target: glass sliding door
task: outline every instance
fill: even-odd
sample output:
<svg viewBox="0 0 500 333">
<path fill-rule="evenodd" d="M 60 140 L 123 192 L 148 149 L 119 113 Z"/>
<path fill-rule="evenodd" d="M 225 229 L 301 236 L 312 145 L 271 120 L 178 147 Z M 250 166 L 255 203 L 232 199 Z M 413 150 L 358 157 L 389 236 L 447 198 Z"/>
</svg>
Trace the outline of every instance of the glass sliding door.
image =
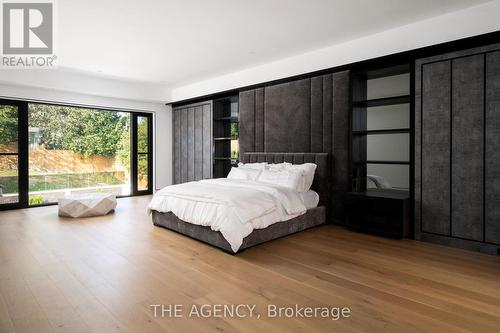
<svg viewBox="0 0 500 333">
<path fill-rule="evenodd" d="M 119 196 L 139 195 L 152 193 L 153 176 L 152 171 L 152 115 L 140 112 L 127 112 L 72 106 L 0 99 L 0 210 L 54 204 L 64 195 L 98 192 L 115 194 Z"/>
<path fill-rule="evenodd" d="M 134 158 L 133 161 L 134 169 L 136 176 L 133 182 L 133 190 L 134 194 L 152 193 L 152 159 L 151 155 L 152 143 L 152 117 L 148 114 L 134 114 L 133 119 L 134 142 L 133 147 Z"/>
<path fill-rule="evenodd" d="M 109 111 L 77 107 L 32 103 L 28 103 L 29 140 L 29 206 L 55 203 L 61 197 L 67 194 L 98 192 L 112 193 L 118 196 L 131 195 L 130 142 L 131 115 L 125 112 Z"/>
<path fill-rule="evenodd" d="M 20 191 L 19 170 L 20 170 L 19 135 L 19 118 L 20 108 L 16 103 L 0 102 L 0 206 L 6 207 L 11 206 L 17 206 L 20 201 L 19 195 Z"/>
</svg>

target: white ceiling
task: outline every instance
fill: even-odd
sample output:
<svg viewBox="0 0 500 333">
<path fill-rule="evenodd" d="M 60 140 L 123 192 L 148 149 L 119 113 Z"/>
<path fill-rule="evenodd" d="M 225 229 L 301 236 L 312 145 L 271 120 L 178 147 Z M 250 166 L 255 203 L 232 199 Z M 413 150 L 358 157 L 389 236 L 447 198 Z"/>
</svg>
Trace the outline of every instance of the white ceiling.
<svg viewBox="0 0 500 333">
<path fill-rule="evenodd" d="M 302 53 L 359 37 L 486 2 L 486 0 L 281 0 L 103 0 L 60 0 L 58 4 L 58 52 L 60 69 L 93 73 L 102 76 L 170 85 L 177 85 L 204 79 Z"/>
</svg>

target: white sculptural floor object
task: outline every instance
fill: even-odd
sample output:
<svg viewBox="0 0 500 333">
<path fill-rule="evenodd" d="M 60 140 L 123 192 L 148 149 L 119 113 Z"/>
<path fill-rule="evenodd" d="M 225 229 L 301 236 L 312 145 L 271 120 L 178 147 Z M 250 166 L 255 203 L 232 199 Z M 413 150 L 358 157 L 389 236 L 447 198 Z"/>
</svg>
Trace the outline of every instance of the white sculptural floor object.
<svg viewBox="0 0 500 333">
<path fill-rule="evenodd" d="M 59 212 L 59 216 L 70 217 L 81 217 L 100 216 L 105 215 L 114 210 L 117 207 L 116 194 L 98 193 L 88 193 L 86 194 L 81 194 L 69 195 L 59 199 L 58 202 Z"/>
</svg>

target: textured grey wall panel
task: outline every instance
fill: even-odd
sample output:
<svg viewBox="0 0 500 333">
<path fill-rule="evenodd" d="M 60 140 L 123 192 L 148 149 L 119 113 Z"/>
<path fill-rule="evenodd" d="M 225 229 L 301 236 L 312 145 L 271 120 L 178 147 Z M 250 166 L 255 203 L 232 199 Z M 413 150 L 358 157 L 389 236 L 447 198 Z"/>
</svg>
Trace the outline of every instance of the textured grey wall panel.
<svg viewBox="0 0 500 333">
<path fill-rule="evenodd" d="M 486 121 L 485 138 L 486 144 L 485 155 L 486 159 L 485 168 L 486 173 L 485 178 L 485 241 L 500 245 L 500 51 L 486 54 Z"/>
<path fill-rule="evenodd" d="M 452 61 L 452 160 L 452 191 L 451 195 L 452 201 L 452 236 L 468 239 L 482 241 L 483 237 L 483 173 L 484 165 L 483 161 L 484 107 L 484 54 L 477 55 L 459 58 Z"/>
<path fill-rule="evenodd" d="M 324 75 L 240 92 L 239 96 L 240 118 L 240 156 L 247 152 L 292 153 L 316 153 L 323 152 L 331 154 L 332 161 L 331 165 L 330 176 L 326 178 L 328 185 L 333 184 L 331 196 L 333 209 L 332 215 L 335 220 L 342 222 L 344 218 L 344 210 L 345 194 L 350 190 L 348 159 L 349 87 L 349 71 Z M 279 163 L 284 161 L 298 163 L 302 155 L 293 156 L 289 154 L 273 154 L 274 163 Z M 256 159 L 265 157 L 256 155 Z"/>
<path fill-rule="evenodd" d="M 422 161 L 422 204 L 423 208 L 422 215 L 422 230 L 443 235 L 450 235 L 450 147 L 450 130 L 451 116 L 450 112 L 451 74 L 451 61 L 443 61 L 424 65 L 422 76 L 423 83 L 422 100 L 422 111 L 423 119 L 422 128 L 423 134 L 422 147 L 424 159 Z"/>
</svg>

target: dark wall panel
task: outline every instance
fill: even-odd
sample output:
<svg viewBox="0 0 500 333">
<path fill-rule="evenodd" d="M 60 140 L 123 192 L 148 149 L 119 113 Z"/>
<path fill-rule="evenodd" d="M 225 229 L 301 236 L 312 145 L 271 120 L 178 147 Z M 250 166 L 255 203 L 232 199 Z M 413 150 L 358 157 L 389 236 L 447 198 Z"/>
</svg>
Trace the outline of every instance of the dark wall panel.
<svg viewBox="0 0 500 333">
<path fill-rule="evenodd" d="M 311 78 L 311 97 L 310 101 L 311 105 L 310 120 L 311 146 L 310 152 L 323 152 L 323 77 L 320 76 Z"/>
<path fill-rule="evenodd" d="M 239 109 L 240 113 L 239 132 L 240 130 L 239 137 L 240 153 L 249 152 L 255 151 L 255 96 L 255 90 L 247 90 L 239 93 Z"/>
<path fill-rule="evenodd" d="M 173 131 L 174 153 L 173 174 L 174 184 L 177 184 L 181 182 L 181 125 L 180 127 L 181 121 L 181 116 L 180 112 L 173 112 L 173 119 L 174 133 Z"/>
<path fill-rule="evenodd" d="M 264 88 L 260 88 L 255 90 L 255 151 L 262 151 L 264 148 L 265 133 L 264 118 Z"/>
<path fill-rule="evenodd" d="M 308 152 L 310 149 L 310 79 L 305 79 L 267 87 L 265 88 L 264 115 L 265 124 L 264 122 L 265 139 L 264 148 L 266 152 Z"/>
<path fill-rule="evenodd" d="M 500 245 L 500 51 L 486 54 L 486 102 L 485 155 L 485 241 Z"/>
<path fill-rule="evenodd" d="M 212 102 L 204 102 L 185 106 L 178 107 L 173 109 L 173 144 L 174 148 L 173 157 L 173 179 L 175 184 L 198 180 L 212 177 L 212 109 Z"/>
<path fill-rule="evenodd" d="M 195 113 L 195 108 L 193 107 L 188 109 L 188 131 L 187 138 L 188 146 L 187 144 L 188 170 L 188 181 L 193 181 L 195 178 L 194 172 L 195 166 L 194 162 L 195 148 L 194 144 L 195 136 L 195 123 L 194 119 Z"/>
<path fill-rule="evenodd" d="M 450 235 L 450 146 L 450 126 L 451 64 L 450 60 L 423 65 L 422 72 L 423 87 L 422 92 L 422 133 L 422 153 L 424 157 L 422 161 L 422 231 L 435 233 L 443 235 Z"/>
<path fill-rule="evenodd" d="M 494 254 L 498 253 L 500 240 L 500 43 L 418 59 L 415 63 L 415 174 L 415 235 L 417 239 Z"/>
<path fill-rule="evenodd" d="M 187 173 L 188 165 L 188 146 L 187 142 L 188 128 L 188 112 L 189 114 L 188 108 L 185 108 L 180 111 L 181 113 L 181 170 L 181 183 L 188 181 L 188 171 Z"/>
<path fill-rule="evenodd" d="M 331 193 L 333 211 L 331 211 L 333 219 L 337 221 L 344 221 L 345 195 L 350 189 L 348 159 L 349 87 L 349 71 L 339 73 L 323 75 L 241 92 L 239 96 L 240 120 L 240 153 L 247 152 L 292 153 L 325 152 L 331 154 L 332 166 L 328 180 L 328 186 L 333 185 Z M 301 154 L 295 160 L 288 155 L 274 154 L 275 163 L 290 162 L 299 163 Z"/>
<path fill-rule="evenodd" d="M 481 241 L 483 240 L 483 169 L 484 97 L 484 54 L 474 55 L 475 56 L 464 57 L 452 60 L 452 114 L 451 124 L 452 132 L 451 136 L 452 140 L 451 160 L 452 164 L 452 189 L 451 193 L 452 225 L 452 236 Z"/>
<path fill-rule="evenodd" d="M 194 119 L 195 123 L 194 126 L 195 130 L 194 137 L 194 179 L 199 180 L 203 179 L 203 107 L 198 105 L 195 109 Z"/>
<path fill-rule="evenodd" d="M 323 113 L 323 151 L 333 151 L 332 142 L 332 128 L 333 123 L 332 118 L 335 111 L 334 102 L 333 102 L 335 93 L 333 86 L 334 82 L 333 75 L 338 80 L 336 90 L 337 88 L 338 98 L 337 103 L 338 109 L 342 109 L 346 106 L 348 95 L 349 80 L 348 76 L 348 72 L 340 72 L 342 73 L 331 74 L 323 76 L 323 97 L 322 101 Z M 346 130 L 344 129 L 337 128 L 337 131 L 347 134 Z M 348 113 L 340 111 L 337 113 L 346 114 Z M 347 88 L 347 94 L 341 91 L 345 91 Z M 348 103 L 346 107 L 349 107 Z"/>
<path fill-rule="evenodd" d="M 207 179 L 212 178 L 212 167 L 213 163 L 212 148 L 212 124 L 213 120 L 212 111 L 212 103 L 208 104 L 204 104 L 203 107 L 203 179 Z"/>
<path fill-rule="evenodd" d="M 332 162 L 332 206 L 333 217 L 340 221 L 344 221 L 345 215 L 345 207 L 346 193 L 350 191 L 349 162 L 349 137 L 348 133 L 349 123 L 349 87 L 349 72 L 345 71 L 331 75 L 332 80 L 326 80 L 324 87 L 332 87 L 331 93 L 324 94 L 324 114 L 328 109 L 332 108 L 334 112 L 330 112 L 324 118 L 324 124 L 332 123 L 324 129 L 329 132 L 324 134 L 324 151 L 332 151 Z"/>
</svg>

